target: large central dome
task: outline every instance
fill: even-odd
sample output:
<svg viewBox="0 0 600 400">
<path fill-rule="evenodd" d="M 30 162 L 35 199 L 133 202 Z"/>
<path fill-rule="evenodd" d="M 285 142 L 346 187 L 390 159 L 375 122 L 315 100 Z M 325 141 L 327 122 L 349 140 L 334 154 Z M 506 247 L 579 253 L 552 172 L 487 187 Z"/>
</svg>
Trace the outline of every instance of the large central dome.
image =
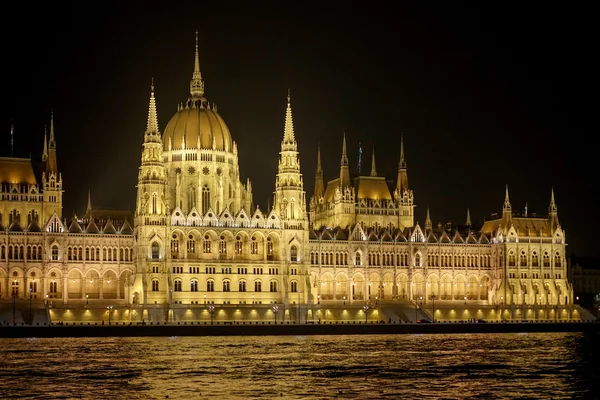
<svg viewBox="0 0 600 400">
<path fill-rule="evenodd" d="M 195 64 L 192 79 L 190 83 L 190 97 L 185 105 L 180 105 L 177 112 L 168 123 L 163 134 L 163 144 L 168 150 L 191 149 L 217 150 L 221 151 L 232 152 L 233 148 L 231 135 L 227 126 L 222 118 L 218 113 L 215 105 L 211 105 L 204 96 L 204 83 L 201 76 L 199 61 L 198 42 L 196 37 Z"/>
<path fill-rule="evenodd" d="M 213 149 L 230 152 L 232 151 L 232 139 L 228 128 L 221 116 L 218 113 L 215 107 L 210 108 L 208 102 L 203 99 L 195 101 L 190 101 L 175 114 L 171 119 L 164 130 L 163 139 L 163 144 L 172 150 L 185 148 L 188 149 Z"/>
</svg>

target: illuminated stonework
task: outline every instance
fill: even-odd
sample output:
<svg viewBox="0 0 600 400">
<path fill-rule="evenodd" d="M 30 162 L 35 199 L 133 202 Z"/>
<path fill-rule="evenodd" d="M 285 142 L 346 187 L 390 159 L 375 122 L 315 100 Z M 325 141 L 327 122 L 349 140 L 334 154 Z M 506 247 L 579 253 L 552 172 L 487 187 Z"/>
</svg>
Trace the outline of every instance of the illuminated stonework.
<svg viewBox="0 0 600 400">
<path fill-rule="evenodd" d="M 481 229 L 472 230 L 470 216 L 462 227 L 433 226 L 428 210 L 423 228 L 414 219 L 414 195 L 408 184 L 407 164 L 402 140 L 397 176 L 393 185 L 377 174 L 374 153 L 370 174 L 351 178 L 344 136 L 339 177 L 325 184 L 319 154 L 315 190 L 308 205 L 304 190 L 289 93 L 272 209 L 263 211 L 254 206 L 250 179 L 242 184 L 236 144 L 222 117 L 206 98 L 196 45 L 195 65 L 190 86 L 190 97 L 178 110 L 161 135 L 153 83 L 137 185 L 136 209 L 134 215 L 93 209 L 89 200 L 86 216 L 65 221 L 62 216 L 62 180 L 56 166 L 56 147 L 52 121 L 50 141 L 45 142 L 43 184 L 39 188 L 29 160 L 0 159 L 2 186 L 0 205 L 0 297 L 29 299 L 79 307 L 113 305 L 157 309 L 188 309 L 188 315 L 206 315 L 206 305 L 216 304 L 248 318 L 255 318 L 254 307 L 271 307 L 277 302 L 283 315 L 298 304 L 314 319 L 335 315 L 353 315 L 362 320 L 362 306 L 368 304 L 374 312 L 383 305 L 429 309 L 430 305 L 448 306 L 443 315 L 453 318 L 455 305 L 478 307 L 548 307 L 573 304 L 572 289 L 566 275 L 565 236 L 558 221 L 553 192 L 547 217 L 513 214 L 507 188 L 502 215 L 486 221 Z M 338 305 L 356 307 L 349 313 L 319 308 Z M 488 315 L 503 315 L 504 311 L 487 308 Z M 545 316 L 562 311 L 548 308 Z M 114 315 L 126 315 L 121 308 Z"/>
</svg>

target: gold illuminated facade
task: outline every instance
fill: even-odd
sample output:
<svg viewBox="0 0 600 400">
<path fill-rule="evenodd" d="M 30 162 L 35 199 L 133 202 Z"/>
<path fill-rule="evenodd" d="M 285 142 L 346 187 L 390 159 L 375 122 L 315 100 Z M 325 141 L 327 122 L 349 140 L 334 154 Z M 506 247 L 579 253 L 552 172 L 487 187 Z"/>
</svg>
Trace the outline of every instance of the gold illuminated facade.
<svg viewBox="0 0 600 400">
<path fill-rule="evenodd" d="M 42 184 L 40 188 L 30 159 L 0 158 L 1 197 L 0 206 L 0 290 L 2 298 L 40 299 L 79 307 L 91 304 L 117 304 L 141 307 L 205 307 L 209 305 L 303 305 L 308 309 L 319 305 L 454 304 L 493 306 L 553 306 L 573 304 L 572 289 L 566 274 L 565 235 L 558 221 L 557 210 L 552 191 L 548 217 L 513 214 L 507 187 L 502 215 L 486 221 L 480 229 L 474 230 L 469 221 L 458 229 L 432 223 L 429 212 L 422 228 L 414 219 L 414 193 L 410 190 L 403 140 L 400 151 L 398 172 L 392 184 L 377 174 L 374 152 L 370 175 L 350 177 L 344 136 L 339 176 L 325 185 L 319 150 L 314 194 L 307 204 L 294 129 L 289 93 L 272 208 L 264 211 L 254 206 L 251 181 L 241 179 L 237 146 L 215 104 L 208 101 L 200 69 L 197 41 L 189 99 L 180 105 L 162 133 L 159 128 L 157 107 L 153 83 L 137 185 L 136 209 L 132 215 L 94 211 L 90 203 L 84 218 L 72 217 L 68 223 L 62 216 L 62 180 L 57 168 L 53 118 L 51 122 L 50 140 L 44 143 Z"/>
</svg>

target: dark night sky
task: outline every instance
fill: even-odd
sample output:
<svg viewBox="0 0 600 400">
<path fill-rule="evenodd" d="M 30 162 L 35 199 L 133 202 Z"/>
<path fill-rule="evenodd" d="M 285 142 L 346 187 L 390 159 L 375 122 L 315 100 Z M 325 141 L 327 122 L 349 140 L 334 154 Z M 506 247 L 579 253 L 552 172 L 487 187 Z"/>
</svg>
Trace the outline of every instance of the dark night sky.
<svg viewBox="0 0 600 400">
<path fill-rule="evenodd" d="M 216 103 L 238 145 L 242 178 L 251 177 L 256 201 L 264 210 L 272 194 L 283 127 L 287 87 L 291 88 L 295 127 L 307 193 L 312 194 L 318 141 L 322 148 L 325 177 L 330 180 L 339 172 L 342 133 L 346 131 L 351 168 L 356 170 L 358 143 L 362 141 L 366 170 L 370 169 L 372 146 L 376 149 L 377 171 L 395 179 L 401 131 L 404 135 L 410 183 L 415 192 L 418 219 L 422 225 L 428 204 L 434 221 L 464 221 L 468 206 L 475 221 L 501 210 L 506 182 L 509 186 L 513 209 L 522 211 L 527 201 L 531 212 L 547 213 L 551 186 L 555 189 L 560 221 L 566 230 L 570 250 L 580 255 L 599 255 L 592 243 L 598 213 L 591 186 L 598 181 L 591 173 L 595 149 L 585 141 L 590 127 L 585 120 L 598 113 L 587 100 L 598 71 L 591 10 L 541 7 L 487 8 L 453 4 L 436 8 L 390 8 L 382 3 L 361 3 L 361 9 L 323 10 L 325 3 L 304 3 L 284 8 L 280 2 L 236 6 L 230 2 L 188 2 L 169 9 L 147 2 L 104 2 L 102 6 L 64 5 L 25 5 L 5 11 L 1 29 L 5 71 L 0 139 L 2 155 L 10 155 L 10 119 L 15 125 L 15 155 L 40 159 L 44 126 L 49 123 L 50 109 L 54 109 L 59 166 L 65 182 L 64 216 L 84 211 L 89 188 L 95 207 L 133 208 L 142 140 L 146 124 L 150 80 L 154 76 L 160 126 L 163 130 L 179 102 L 187 100 L 193 64 L 194 30 L 200 30 L 200 61 L 208 100 Z"/>
</svg>

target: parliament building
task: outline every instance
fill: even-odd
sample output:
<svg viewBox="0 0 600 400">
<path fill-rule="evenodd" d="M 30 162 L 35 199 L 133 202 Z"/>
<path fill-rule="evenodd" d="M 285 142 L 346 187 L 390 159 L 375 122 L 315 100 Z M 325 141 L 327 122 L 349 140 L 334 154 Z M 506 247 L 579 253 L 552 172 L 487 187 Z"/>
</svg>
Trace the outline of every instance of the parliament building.
<svg viewBox="0 0 600 400">
<path fill-rule="evenodd" d="M 415 196 L 409 184 L 407 162 L 403 141 L 399 150 L 397 176 L 389 180 L 377 173 L 374 153 L 369 174 L 351 176 L 345 141 L 342 137 L 339 176 L 325 183 L 319 150 L 314 192 L 307 201 L 289 93 L 272 205 L 265 211 L 254 205 L 252 181 L 240 179 L 238 147 L 216 105 L 206 99 L 196 40 L 195 62 L 188 99 L 179 105 L 161 133 L 154 91 L 152 86 L 137 185 L 135 212 L 95 209 L 89 199 L 85 215 L 63 216 L 63 182 L 59 168 L 60 130 L 55 131 L 53 115 L 50 120 L 49 136 L 45 136 L 41 171 L 36 171 L 30 158 L 0 158 L 0 298 L 6 300 L 22 299 L 75 308 L 106 304 L 142 307 L 273 306 L 353 306 L 393 304 L 494 306 L 555 307 L 573 304 L 573 289 L 567 277 L 565 234 L 559 222 L 553 191 L 549 191 L 548 213 L 544 216 L 513 212 L 507 186 L 501 214 L 495 214 L 476 229 L 467 214 L 466 222 L 458 226 L 432 223 L 429 211 L 422 224 L 414 220 Z"/>
</svg>

